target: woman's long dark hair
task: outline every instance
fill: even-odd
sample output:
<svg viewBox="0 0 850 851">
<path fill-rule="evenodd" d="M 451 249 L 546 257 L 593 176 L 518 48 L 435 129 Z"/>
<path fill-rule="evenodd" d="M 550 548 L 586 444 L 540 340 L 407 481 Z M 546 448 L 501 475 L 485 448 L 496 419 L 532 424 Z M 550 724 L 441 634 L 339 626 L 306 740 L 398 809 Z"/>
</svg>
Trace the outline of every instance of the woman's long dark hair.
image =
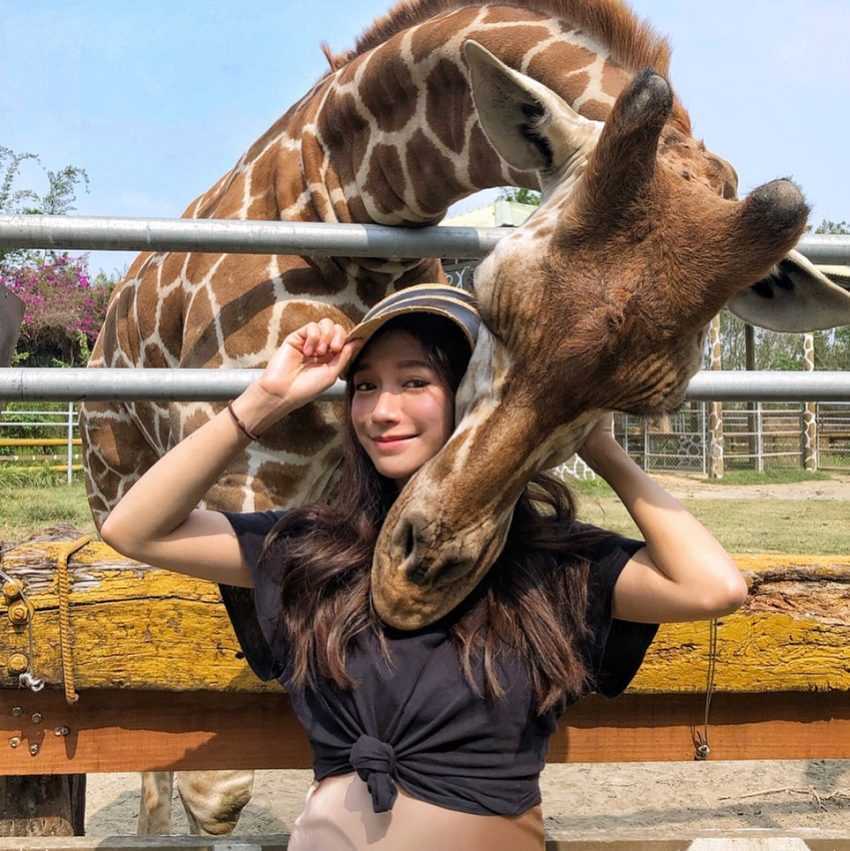
<svg viewBox="0 0 850 851">
<path fill-rule="evenodd" d="M 578 642 L 587 635 L 586 619 L 588 563 L 580 554 L 590 539 L 575 527 L 575 504 L 567 487 L 552 475 L 536 475 L 518 502 L 503 553 L 467 601 L 451 617 L 451 632 L 465 677 L 476 693 L 483 694 L 474 669 L 483 668 L 483 688 L 488 698 L 497 699 L 505 693 L 498 674 L 499 659 L 508 653 L 516 654 L 529 673 L 537 710 L 540 714 L 584 692 L 591 679 Z M 349 416 L 344 435 L 344 456 L 336 490 L 328 504 L 315 504 L 287 511 L 267 536 L 259 562 L 268 561 L 284 573 L 281 587 L 283 624 L 293 654 L 290 679 L 297 688 L 326 677 L 342 689 L 355 686 L 347 671 L 347 654 L 352 641 L 363 632 L 373 632 L 386 658 L 391 661 L 383 627 L 371 604 L 370 581 L 374 547 L 384 519 L 397 493 L 394 482 L 380 475 L 356 437 Z M 396 317 L 377 332 L 368 345 L 390 330 L 407 331 L 421 343 L 430 363 L 455 393 L 469 361 L 469 347 L 461 331 L 448 320 L 422 313 Z M 349 378 L 347 400 L 349 411 L 354 386 Z"/>
</svg>

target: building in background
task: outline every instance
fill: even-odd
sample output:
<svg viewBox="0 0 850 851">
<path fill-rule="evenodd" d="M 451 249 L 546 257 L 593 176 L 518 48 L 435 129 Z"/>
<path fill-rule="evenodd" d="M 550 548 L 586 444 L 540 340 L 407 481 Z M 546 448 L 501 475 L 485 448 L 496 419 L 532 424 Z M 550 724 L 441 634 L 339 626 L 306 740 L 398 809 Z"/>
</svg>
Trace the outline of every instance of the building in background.
<svg viewBox="0 0 850 851">
<path fill-rule="evenodd" d="M 494 203 L 443 220 L 440 226 L 485 228 L 504 227 L 520 227 L 537 208 L 535 205 L 524 204 L 506 199 L 497 199 Z M 443 258 L 443 265 L 451 284 L 468 290 L 472 290 L 472 277 L 477 261 L 467 259 Z"/>
</svg>

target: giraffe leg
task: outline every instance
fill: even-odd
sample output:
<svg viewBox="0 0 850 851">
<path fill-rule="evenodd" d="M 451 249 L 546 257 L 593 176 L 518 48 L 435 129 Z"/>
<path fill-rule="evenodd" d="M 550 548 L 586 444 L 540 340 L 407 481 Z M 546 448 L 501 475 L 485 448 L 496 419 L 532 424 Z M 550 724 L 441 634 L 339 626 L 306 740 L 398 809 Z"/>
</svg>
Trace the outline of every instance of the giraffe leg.
<svg viewBox="0 0 850 851">
<path fill-rule="evenodd" d="M 141 804 L 138 820 L 137 835 L 165 835 L 170 833 L 173 781 L 173 772 L 143 772 L 141 776 Z"/>
<path fill-rule="evenodd" d="M 228 835 L 235 829 L 242 811 L 250 800 L 252 794 L 254 775 L 253 770 L 232 770 L 228 771 L 188 771 L 176 773 L 178 793 L 184 806 L 192 835 Z"/>
</svg>

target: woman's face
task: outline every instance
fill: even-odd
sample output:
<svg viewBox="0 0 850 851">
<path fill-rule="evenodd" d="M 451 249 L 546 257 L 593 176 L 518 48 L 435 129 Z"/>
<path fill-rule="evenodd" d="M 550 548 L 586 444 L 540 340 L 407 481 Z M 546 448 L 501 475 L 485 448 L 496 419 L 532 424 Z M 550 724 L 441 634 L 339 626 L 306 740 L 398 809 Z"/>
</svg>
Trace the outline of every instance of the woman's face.
<svg viewBox="0 0 850 851">
<path fill-rule="evenodd" d="M 351 417 L 355 434 L 380 474 L 397 482 L 399 487 L 444 446 L 453 430 L 454 402 L 452 391 L 438 372 L 428 363 L 426 352 L 417 338 L 405 331 L 389 331 L 369 344 L 363 352 L 353 376 L 353 390 Z"/>
</svg>

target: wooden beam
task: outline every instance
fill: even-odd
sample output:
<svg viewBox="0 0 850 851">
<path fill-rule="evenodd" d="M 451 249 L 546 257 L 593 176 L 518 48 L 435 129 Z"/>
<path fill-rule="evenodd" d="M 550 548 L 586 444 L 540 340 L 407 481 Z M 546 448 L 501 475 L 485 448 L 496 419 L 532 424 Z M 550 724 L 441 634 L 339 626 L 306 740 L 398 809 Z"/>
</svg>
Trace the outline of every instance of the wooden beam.
<svg viewBox="0 0 850 851">
<path fill-rule="evenodd" d="M 311 767 L 310 747 L 284 693 L 266 695 L 246 694 L 101 691 L 82 692 L 79 702 L 70 708 L 59 691 L 45 690 L 37 693 L 0 691 L 0 775 L 118 772 L 166 769 L 274 769 Z M 712 698 L 709 732 L 710 758 L 730 760 L 775 759 L 850 759 L 850 704 L 843 693 L 799 693 L 748 695 L 720 693 Z M 570 708 L 552 741 L 547 758 L 551 762 L 681 761 L 694 759 L 693 731 L 702 729 L 704 699 L 699 695 L 625 695 L 612 701 L 593 696 Z"/>
<path fill-rule="evenodd" d="M 65 660 L 80 689 L 121 689 L 185 692 L 211 691 L 276 694 L 278 683 L 260 683 L 247 666 L 215 584 L 156 569 L 125 558 L 101 542 L 93 542 L 76 552 L 70 562 L 72 657 Z M 850 557 L 772 554 L 735 556 L 751 588 L 745 607 L 719 622 L 715 687 L 719 690 L 739 693 L 850 690 Z M 8 662 L 15 656 L 26 659 L 32 674 L 54 688 L 63 684 L 63 664 L 59 634 L 58 598 L 55 589 L 57 555 L 66 542 L 24 543 L 3 553 L 3 570 L 26 583 L 27 623 L 14 624 L 9 612 L 21 600 L 0 600 L 0 688 L 18 689 L 17 669 Z M 630 693 L 705 692 L 708 663 L 709 622 L 662 625 L 631 688 Z"/>
</svg>

